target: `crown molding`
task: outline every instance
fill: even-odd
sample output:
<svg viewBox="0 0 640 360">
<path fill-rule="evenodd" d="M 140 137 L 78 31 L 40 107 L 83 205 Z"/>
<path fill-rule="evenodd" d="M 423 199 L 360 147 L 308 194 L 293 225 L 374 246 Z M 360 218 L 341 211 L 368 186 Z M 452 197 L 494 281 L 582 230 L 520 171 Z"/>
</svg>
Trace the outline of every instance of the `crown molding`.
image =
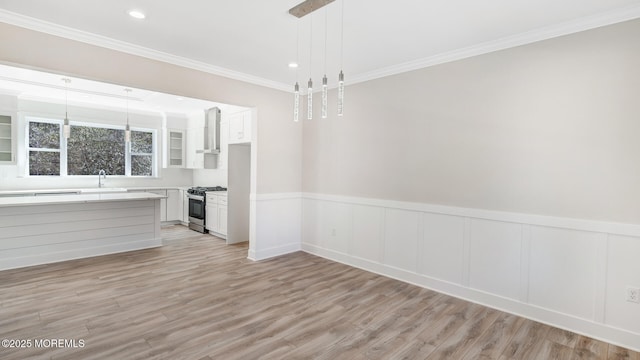
<svg viewBox="0 0 640 360">
<path fill-rule="evenodd" d="M 349 77 L 347 85 L 351 85 L 459 60 L 536 42 L 640 18 L 640 5 L 632 5 L 607 12 L 574 20 L 551 26 L 537 29 L 507 37 L 403 63 L 382 68 Z M 243 73 L 136 45 L 102 36 L 59 25 L 0 9 L 0 21 L 13 25 L 73 40 L 155 60 L 249 83 L 292 93 L 291 85 Z"/>
<path fill-rule="evenodd" d="M 229 78 L 257 85 L 284 91 L 291 92 L 290 85 L 239 72 L 159 51 L 136 45 L 122 41 L 91 33 L 56 24 L 0 9 L 0 22 L 2 22 L 40 32 L 118 51 L 179 66 Z"/>
<path fill-rule="evenodd" d="M 632 5 L 607 12 L 570 21 L 547 27 L 537 29 L 507 37 L 427 57 L 371 71 L 351 77 L 348 82 L 349 85 L 429 67 L 506 49 L 580 32 L 600 27 L 635 19 L 640 18 L 640 5 Z"/>
</svg>

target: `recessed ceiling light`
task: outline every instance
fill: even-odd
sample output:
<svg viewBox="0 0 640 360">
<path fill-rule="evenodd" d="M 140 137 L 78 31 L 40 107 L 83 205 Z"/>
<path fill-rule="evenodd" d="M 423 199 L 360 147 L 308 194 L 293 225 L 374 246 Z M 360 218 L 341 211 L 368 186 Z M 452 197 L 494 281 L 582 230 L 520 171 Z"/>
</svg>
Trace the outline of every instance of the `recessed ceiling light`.
<svg viewBox="0 0 640 360">
<path fill-rule="evenodd" d="M 297 68 L 298 66 L 298 64 L 294 62 L 292 62 L 287 65 L 291 68 Z"/>
<path fill-rule="evenodd" d="M 134 18 L 139 19 L 145 19 L 146 17 L 146 15 L 140 11 L 138 10 L 131 10 L 130 12 L 129 10 L 129 15 Z"/>
</svg>

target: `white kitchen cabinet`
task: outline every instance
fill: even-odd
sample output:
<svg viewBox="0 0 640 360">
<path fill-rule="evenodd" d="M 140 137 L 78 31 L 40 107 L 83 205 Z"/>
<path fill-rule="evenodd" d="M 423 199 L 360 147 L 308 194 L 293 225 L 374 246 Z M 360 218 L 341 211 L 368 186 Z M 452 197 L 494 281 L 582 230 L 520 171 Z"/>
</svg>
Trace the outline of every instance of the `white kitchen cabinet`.
<svg viewBox="0 0 640 360">
<path fill-rule="evenodd" d="M 186 153 L 185 144 L 186 144 L 185 131 L 183 130 L 169 129 L 167 132 L 167 160 L 167 166 L 173 168 L 181 168 L 185 167 L 185 157 Z"/>
<path fill-rule="evenodd" d="M 182 216 L 181 221 L 183 225 L 187 225 L 189 221 L 189 201 L 188 194 L 187 190 L 180 190 L 180 192 L 182 200 L 183 205 L 182 206 Z"/>
<path fill-rule="evenodd" d="M 220 140 L 220 153 L 217 157 L 217 169 L 222 170 L 228 170 L 228 156 L 229 140 L 228 136 L 229 132 L 229 122 L 226 118 L 221 121 L 220 128 L 221 135 Z"/>
<path fill-rule="evenodd" d="M 246 143 L 251 142 L 251 121 L 252 115 L 250 110 L 246 110 L 241 112 L 230 115 L 229 118 L 228 144 L 233 144 Z"/>
<path fill-rule="evenodd" d="M 207 230 L 213 235 L 226 239 L 227 231 L 227 195 L 213 192 L 211 192 L 206 194 L 206 218 L 205 222 Z"/>
<path fill-rule="evenodd" d="M 13 117 L 9 115 L 5 114 L 0 114 L 0 164 L 9 164 L 15 162 L 15 143 L 13 133 L 14 135 Z"/>
<path fill-rule="evenodd" d="M 167 189 L 166 192 L 167 199 L 166 200 L 167 205 L 166 206 L 166 221 L 180 221 L 182 216 L 182 210 L 183 203 L 182 198 L 180 195 L 180 191 L 176 189 Z"/>
<path fill-rule="evenodd" d="M 186 196 L 184 195 L 187 191 L 175 189 L 136 189 L 129 192 L 147 192 L 165 196 L 167 197 L 161 200 L 161 207 L 160 212 L 161 222 L 177 222 L 179 221 L 188 222 L 188 200 L 186 204 L 186 218 L 185 215 L 185 202 Z"/>
<path fill-rule="evenodd" d="M 188 117 L 188 127 L 186 137 L 186 168 L 193 169 L 204 169 L 204 153 L 197 153 L 197 150 L 201 150 L 204 149 L 204 133 L 205 115 L 203 111 L 190 114 Z"/>
<path fill-rule="evenodd" d="M 225 239 L 226 238 L 227 232 L 227 225 L 228 221 L 227 216 L 228 212 L 228 208 L 229 207 L 225 206 L 218 205 L 218 209 L 217 213 L 218 219 L 218 233 L 224 235 Z"/>
<path fill-rule="evenodd" d="M 167 199 L 165 198 L 166 199 L 161 199 L 161 208 L 160 212 L 161 222 L 163 222 L 167 221 Z M 147 192 L 165 196 L 167 196 L 167 190 L 143 190 L 143 192 Z"/>
</svg>

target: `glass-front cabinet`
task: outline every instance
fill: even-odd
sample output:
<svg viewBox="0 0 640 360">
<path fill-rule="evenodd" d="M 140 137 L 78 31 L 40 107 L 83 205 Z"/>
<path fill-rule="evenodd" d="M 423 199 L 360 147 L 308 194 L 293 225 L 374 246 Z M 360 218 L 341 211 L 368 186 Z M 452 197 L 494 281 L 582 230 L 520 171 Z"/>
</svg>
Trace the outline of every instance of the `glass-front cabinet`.
<svg viewBox="0 0 640 360">
<path fill-rule="evenodd" d="M 171 129 L 168 132 L 168 167 L 184 167 L 185 163 L 185 136 L 184 131 Z"/>
<path fill-rule="evenodd" d="M 13 138 L 13 129 L 12 116 L 5 114 L 0 113 L 0 164 L 7 163 L 11 163 L 15 162 L 15 144 Z"/>
</svg>

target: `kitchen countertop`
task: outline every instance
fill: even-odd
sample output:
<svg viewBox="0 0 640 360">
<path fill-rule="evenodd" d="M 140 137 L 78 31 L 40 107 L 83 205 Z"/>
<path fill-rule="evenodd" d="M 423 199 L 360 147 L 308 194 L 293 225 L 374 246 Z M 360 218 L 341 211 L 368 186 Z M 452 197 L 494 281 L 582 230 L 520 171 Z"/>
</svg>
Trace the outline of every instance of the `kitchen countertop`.
<svg viewBox="0 0 640 360">
<path fill-rule="evenodd" d="M 113 193 L 117 192 L 124 193 L 128 191 L 136 192 L 134 191 L 159 190 L 186 190 L 190 187 L 176 186 L 167 186 L 163 187 L 119 187 L 87 188 L 52 189 L 39 189 L 17 190 L 10 190 L 0 191 L 0 198 L 6 196 L 22 196 L 45 195 L 77 194 L 90 193 Z"/>
<path fill-rule="evenodd" d="M 167 196 L 141 192 L 131 193 L 120 192 L 122 193 L 79 194 L 43 196 L 26 196 L 4 197 L 0 197 L 0 207 L 22 206 L 39 205 L 64 204 L 102 202 L 127 201 L 163 199 Z"/>
</svg>

